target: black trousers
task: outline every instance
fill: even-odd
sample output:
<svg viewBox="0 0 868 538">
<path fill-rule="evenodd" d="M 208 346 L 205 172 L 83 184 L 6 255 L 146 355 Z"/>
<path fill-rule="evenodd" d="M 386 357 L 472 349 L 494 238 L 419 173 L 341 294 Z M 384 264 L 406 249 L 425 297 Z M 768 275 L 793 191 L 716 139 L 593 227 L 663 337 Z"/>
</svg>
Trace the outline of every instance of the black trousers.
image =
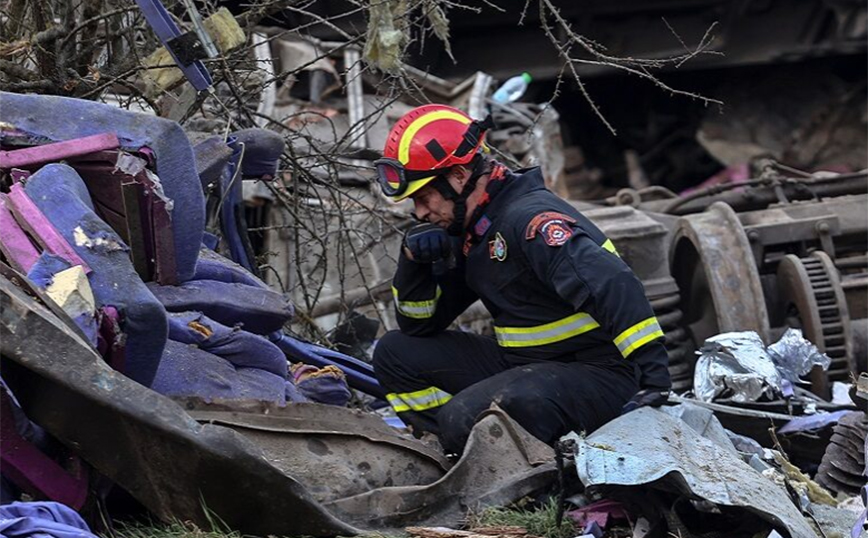
<svg viewBox="0 0 868 538">
<path fill-rule="evenodd" d="M 398 331 L 391 331 L 383 336 L 375 349 L 373 360 L 376 377 L 389 394 L 389 398 L 399 417 L 419 434 L 426 431 L 437 434 L 447 453 L 461 453 L 478 415 L 494 402 L 535 437 L 551 445 L 569 431 L 591 432 L 619 415 L 622 407 L 639 389 L 636 367 L 618 355 L 610 354 L 579 355 L 569 362 L 517 362 L 513 355 L 508 357 L 493 338 L 456 331 L 448 331 L 429 337 L 408 336 Z"/>
</svg>

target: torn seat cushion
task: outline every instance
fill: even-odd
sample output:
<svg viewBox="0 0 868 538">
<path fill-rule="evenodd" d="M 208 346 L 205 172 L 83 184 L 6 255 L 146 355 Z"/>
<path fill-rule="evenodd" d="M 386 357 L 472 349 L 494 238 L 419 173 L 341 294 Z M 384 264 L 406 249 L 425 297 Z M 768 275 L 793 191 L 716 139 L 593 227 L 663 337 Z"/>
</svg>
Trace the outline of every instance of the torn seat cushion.
<svg viewBox="0 0 868 538">
<path fill-rule="evenodd" d="M 211 319 L 199 312 L 169 313 L 169 338 L 174 341 L 187 344 L 195 345 L 201 349 L 225 359 L 237 367 L 255 368 L 267 371 L 286 379 L 288 370 L 288 363 L 284 354 L 277 346 L 263 337 L 244 330 L 229 327 Z"/>
<path fill-rule="evenodd" d="M 132 150 L 147 148 L 154 153 L 156 170 L 166 195 L 173 200 L 172 227 L 174 238 L 178 280 L 182 282 L 192 278 L 205 225 L 205 203 L 193 151 L 188 139 L 178 123 L 154 116 L 123 110 L 119 108 L 91 101 L 53 96 L 0 92 L 0 108 L 3 112 L 3 121 L 39 140 L 63 141 L 108 132 L 116 133 L 123 149 Z"/>
<path fill-rule="evenodd" d="M 168 312 L 201 312 L 209 318 L 225 325 L 233 327 L 240 324 L 245 330 L 264 335 L 281 329 L 292 316 L 292 305 L 282 294 L 270 290 L 238 283 L 229 283 L 210 280 L 193 280 L 178 286 L 162 286 L 153 282 L 146 284 Z"/>
<path fill-rule="evenodd" d="M 286 400 L 286 380 L 270 372 L 256 368 L 235 367 L 231 362 L 191 344 L 168 340 L 159 369 L 152 385 L 152 389 L 166 396 L 181 397 L 200 397 L 206 401 L 236 399 L 251 399 L 271 401 L 283 405 Z"/>
<path fill-rule="evenodd" d="M 74 169 L 64 164 L 51 164 L 43 167 L 27 181 L 25 190 L 35 204 L 78 254 L 92 269 L 88 277 L 98 307 L 113 306 L 121 313 L 123 331 L 126 336 L 126 354 L 124 374 L 148 387 L 155 376 L 168 333 L 168 327 L 165 309 L 143 283 L 133 267 L 126 246 L 112 228 L 96 215 L 85 185 Z"/>
</svg>

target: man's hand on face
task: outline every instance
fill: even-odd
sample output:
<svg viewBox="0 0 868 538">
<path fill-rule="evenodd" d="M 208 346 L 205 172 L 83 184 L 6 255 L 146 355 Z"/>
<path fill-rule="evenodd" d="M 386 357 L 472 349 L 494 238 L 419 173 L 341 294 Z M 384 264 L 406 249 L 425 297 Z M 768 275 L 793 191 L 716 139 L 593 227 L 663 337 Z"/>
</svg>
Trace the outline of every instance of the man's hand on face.
<svg viewBox="0 0 868 538">
<path fill-rule="evenodd" d="M 422 223 L 414 226 L 405 233 L 403 244 L 404 254 L 408 259 L 417 263 L 432 263 L 449 258 L 451 254 L 451 244 L 446 230 L 432 223 Z"/>
<path fill-rule="evenodd" d="M 626 413 L 634 410 L 640 407 L 650 406 L 651 407 L 658 407 L 667 402 L 671 391 L 667 389 L 644 389 L 636 393 L 633 398 L 629 401 L 623 407 L 622 413 Z"/>
</svg>

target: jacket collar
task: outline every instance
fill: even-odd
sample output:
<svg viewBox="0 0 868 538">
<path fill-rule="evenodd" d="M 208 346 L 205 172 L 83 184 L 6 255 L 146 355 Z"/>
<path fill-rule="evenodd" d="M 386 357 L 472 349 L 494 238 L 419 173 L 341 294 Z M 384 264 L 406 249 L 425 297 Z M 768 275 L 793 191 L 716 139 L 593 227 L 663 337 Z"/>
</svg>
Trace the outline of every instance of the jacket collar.
<svg viewBox="0 0 868 538">
<path fill-rule="evenodd" d="M 465 256 L 469 251 L 470 247 L 483 239 L 492 223 L 508 206 L 529 192 L 545 189 L 543 176 L 539 167 L 516 170 L 515 172 L 504 169 L 502 178 L 493 177 L 486 189 L 487 196 L 473 214 L 467 223 L 464 250 Z M 492 182 L 495 181 L 501 181 L 501 185 Z"/>
</svg>

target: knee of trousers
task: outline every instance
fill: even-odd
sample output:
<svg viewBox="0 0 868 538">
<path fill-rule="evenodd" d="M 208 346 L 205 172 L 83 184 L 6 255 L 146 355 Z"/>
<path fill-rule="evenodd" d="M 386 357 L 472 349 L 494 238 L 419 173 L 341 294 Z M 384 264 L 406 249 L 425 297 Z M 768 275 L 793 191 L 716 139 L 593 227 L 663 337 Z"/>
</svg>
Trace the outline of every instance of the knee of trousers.
<svg viewBox="0 0 868 538">
<path fill-rule="evenodd" d="M 570 423 L 581 423 L 580 417 L 565 417 L 561 408 L 538 392 L 519 385 L 513 385 L 504 388 L 494 399 L 499 407 L 511 418 L 537 439 L 552 445 L 572 428 Z M 448 452 L 458 453 L 462 451 L 479 414 L 489 407 L 491 402 L 469 401 L 459 395 L 442 408 L 438 414 L 437 419 L 440 430 L 440 442 Z"/>
<path fill-rule="evenodd" d="M 439 410 L 436 417 L 439 431 L 439 440 L 446 453 L 461 454 L 478 415 L 481 411 L 477 402 L 469 402 L 459 394 Z"/>
<path fill-rule="evenodd" d="M 498 403 L 503 410 L 529 433 L 538 439 L 550 445 L 554 445 L 557 440 L 571 429 L 568 423 L 573 422 L 578 423 L 582 421 L 579 417 L 563 417 L 563 410 L 557 405 L 538 394 L 532 394 L 518 390 L 514 391 L 507 390 Z"/>
<path fill-rule="evenodd" d="M 373 353 L 372 360 L 375 376 L 386 388 L 390 388 L 396 382 L 405 381 L 413 370 L 410 364 L 414 357 L 414 345 L 410 342 L 411 338 L 399 331 L 394 330 L 386 333 L 379 339 Z"/>
</svg>

